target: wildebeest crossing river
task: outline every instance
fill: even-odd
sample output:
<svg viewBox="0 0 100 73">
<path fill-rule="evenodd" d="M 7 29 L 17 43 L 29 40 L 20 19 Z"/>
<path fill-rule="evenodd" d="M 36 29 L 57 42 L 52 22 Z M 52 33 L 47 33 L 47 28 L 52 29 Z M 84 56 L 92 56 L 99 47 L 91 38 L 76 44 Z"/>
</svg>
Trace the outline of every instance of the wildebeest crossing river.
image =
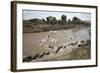
<svg viewBox="0 0 100 73">
<path fill-rule="evenodd" d="M 87 41 L 90 40 L 91 40 L 91 38 L 89 32 L 90 28 L 88 27 L 83 27 L 81 28 L 75 28 L 66 30 L 62 29 L 64 30 L 50 31 L 43 32 L 31 33 L 24 33 L 23 36 L 23 60 L 24 62 L 43 61 L 49 61 L 54 60 L 52 61 L 61 60 L 69 60 L 71 57 L 69 53 L 70 53 L 75 49 L 85 44 L 86 46 Z"/>
</svg>

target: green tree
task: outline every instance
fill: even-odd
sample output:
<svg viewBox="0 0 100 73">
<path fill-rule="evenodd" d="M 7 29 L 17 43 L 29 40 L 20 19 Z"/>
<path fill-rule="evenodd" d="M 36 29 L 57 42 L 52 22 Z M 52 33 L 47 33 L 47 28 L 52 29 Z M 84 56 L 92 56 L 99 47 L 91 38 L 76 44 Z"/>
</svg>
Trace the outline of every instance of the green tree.
<svg viewBox="0 0 100 73">
<path fill-rule="evenodd" d="M 72 20 L 73 24 L 74 23 L 80 24 L 83 23 L 82 20 L 77 17 L 73 17 Z"/>
<path fill-rule="evenodd" d="M 73 21 L 79 21 L 81 20 L 77 17 L 73 17 L 72 20 Z"/>
<path fill-rule="evenodd" d="M 56 17 L 50 16 L 46 18 L 48 24 L 56 24 L 57 22 L 57 21 Z"/>
<path fill-rule="evenodd" d="M 61 18 L 62 24 L 66 24 L 66 19 L 67 21 L 66 16 L 67 15 L 62 15 Z"/>
<path fill-rule="evenodd" d="M 46 21 L 43 17 L 42 20 L 44 23 Z"/>
<path fill-rule="evenodd" d="M 52 24 L 57 24 L 57 20 L 56 17 L 53 17 Z"/>
<path fill-rule="evenodd" d="M 49 17 L 46 17 L 47 24 L 48 23 L 50 23 L 50 21 Z"/>
<path fill-rule="evenodd" d="M 68 23 L 71 23 L 71 21 L 72 20 L 68 19 Z"/>
<path fill-rule="evenodd" d="M 45 25 L 46 21 L 43 17 L 41 21 L 43 25 L 44 23 Z"/>
</svg>

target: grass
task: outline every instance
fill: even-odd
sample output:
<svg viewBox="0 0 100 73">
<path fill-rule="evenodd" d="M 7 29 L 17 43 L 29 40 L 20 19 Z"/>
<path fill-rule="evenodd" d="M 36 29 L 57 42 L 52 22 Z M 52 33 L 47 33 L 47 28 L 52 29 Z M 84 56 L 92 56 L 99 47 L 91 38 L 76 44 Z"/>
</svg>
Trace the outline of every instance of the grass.
<svg viewBox="0 0 100 73">
<path fill-rule="evenodd" d="M 91 52 L 89 44 L 88 46 L 83 46 L 75 49 L 69 54 L 71 54 L 71 58 L 70 56 L 71 60 L 77 60 L 90 59 L 91 57 Z"/>
</svg>

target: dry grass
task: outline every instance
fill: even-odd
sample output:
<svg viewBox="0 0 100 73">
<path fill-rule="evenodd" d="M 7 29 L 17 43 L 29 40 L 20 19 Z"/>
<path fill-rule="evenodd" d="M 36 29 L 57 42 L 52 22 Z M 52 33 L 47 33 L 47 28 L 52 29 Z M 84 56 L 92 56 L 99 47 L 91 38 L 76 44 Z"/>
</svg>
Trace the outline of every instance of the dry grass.
<svg viewBox="0 0 100 73">
<path fill-rule="evenodd" d="M 84 46 L 77 48 L 70 53 L 71 55 L 71 60 L 77 60 L 90 59 L 91 57 L 91 49 L 89 45 L 88 46 Z"/>
</svg>

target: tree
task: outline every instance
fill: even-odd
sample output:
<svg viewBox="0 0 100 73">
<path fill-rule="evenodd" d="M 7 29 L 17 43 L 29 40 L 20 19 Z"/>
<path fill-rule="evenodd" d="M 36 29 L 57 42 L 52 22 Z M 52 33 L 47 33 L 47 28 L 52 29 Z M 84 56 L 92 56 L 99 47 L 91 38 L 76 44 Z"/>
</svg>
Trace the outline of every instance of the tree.
<svg viewBox="0 0 100 73">
<path fill-rule="evenodd" d="M 66 21 L 66 15 L 62 15 L 61 18 L 62 21 Z"/>
<path fill-rule="evenodd" d="M 57 22 L 57 21 L 56 17 L 50 16 L 46 18 L 48 24 L 56 24 Z"/>
<path fill-rule="evenodd" d="M 41 20 L 44 25 L 46 22 L 46 21 L 43 17 L 42 20 Z"/>
<path fill-rule="evenodd" d="M 51 23 L 53 17 L 51 16 L 47 17 L 46 16 L 47 23 Z"/>
<path fill-rule="evenodd" d="M 57 24 L 57 20 L 56 17 L 53 17 L 52 24 Z"/>
<path fill-rule="evenodd" d="M 73 17 L 72 20 L 72 22 L 78 24 L 82 24 L 83 22 L 80 18 L 76 17 Z"/>
<path fill-rule="evenodd" d="M 72 22 L 70 21 L 72 20 L 68 19 L 68 23 Z"/>
<path fill-rule="evenodd" d="M 46 19 L 42 18 L 42 21 L 45 22 L 45 20 Z"/>
<path fill-rule="evenodd" d="M 49 23 L 49 19 L 50 18 L 46 17 L 46 22 Z"/>
<path fill-rule="evenodd" d="M 72 21 L 76 21 L 74 22 L 79 21 L 81 20 L 77 17 L 74 17 L 73 16 Z"/>
<path fill-rule="evenodd" d="M 62 24 L 66 24 L 66 15 L 62 15 L 61 18 Z"/>
</svg>

